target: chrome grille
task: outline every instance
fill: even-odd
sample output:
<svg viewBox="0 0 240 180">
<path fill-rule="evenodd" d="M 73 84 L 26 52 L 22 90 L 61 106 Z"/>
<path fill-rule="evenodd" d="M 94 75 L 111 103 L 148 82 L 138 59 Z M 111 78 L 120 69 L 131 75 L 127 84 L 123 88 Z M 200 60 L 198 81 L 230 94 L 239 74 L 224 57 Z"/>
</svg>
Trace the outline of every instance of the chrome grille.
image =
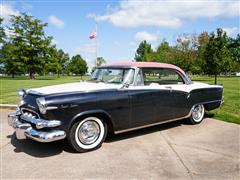
<svg viewBox="0 0 240 180">
<path fill-rule="evenodd" d="M 21 108 L 22 115 L 23 114 L 26 116 L 38 118 L 40 118 L 39 114 L 36 112 L 32 110 L 24 108 Z"/>
</svg>

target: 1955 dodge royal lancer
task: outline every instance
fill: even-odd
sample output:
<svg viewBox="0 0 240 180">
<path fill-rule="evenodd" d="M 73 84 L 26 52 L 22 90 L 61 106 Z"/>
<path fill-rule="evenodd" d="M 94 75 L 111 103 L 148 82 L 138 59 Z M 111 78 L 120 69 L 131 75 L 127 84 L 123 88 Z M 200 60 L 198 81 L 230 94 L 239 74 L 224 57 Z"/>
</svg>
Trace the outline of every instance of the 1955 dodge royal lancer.
<svg viewBox="0 0 240 180">
<path fill-rule="evenodd" d="M 205 110 L 212 110 L 218 108 L 223 102 L 223 87 L 219 85 L 210 85 L 191 81 L 181 68 L 168 64 L 149 62 L 128 62 L 109 65 L 105 65 L 96 69 L 89 81 L 57 85 L 18 91 L 22 99 L 15 113 L 9 114 L 8 119 L 9 125 L 15 129 L 17 139 L 24 139 L 28 138 L 40 142 L 50 142 L 62 139 L 67 138 L 70 145 L 78 152 L 84 152 L 99 148 L 104 141 L 107 133 L 119 133 L 168 122 L 187 118 L 191 124 L 199 124 L 203 119 Z"/>
</svg>

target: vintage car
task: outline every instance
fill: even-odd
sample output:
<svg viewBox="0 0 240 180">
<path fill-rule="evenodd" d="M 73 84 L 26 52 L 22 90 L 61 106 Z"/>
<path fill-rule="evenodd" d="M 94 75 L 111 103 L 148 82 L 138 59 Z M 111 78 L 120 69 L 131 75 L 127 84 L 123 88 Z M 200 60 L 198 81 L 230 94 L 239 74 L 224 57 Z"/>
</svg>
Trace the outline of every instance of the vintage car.
<svg viewBox="0 0 240 180">
<path fill-rule="evenodd" d="M 163 123 L 187 118 L 191 124 L 199 124 L 203 119 L 205 110 L 212 110 L 220 107 L 223 102 L 223 87 L 220 85 L 212 85 L 196 82 L 192 82 L 182 69 L 174 65 L 161 63 L 149 62 L 127 62 L 101 66 L 96 69 L 89 81 L 56 85 L 17 91 L 22 99 L 15 113 L 9 114 L 8 120 L 9 124 L 16 130 L 16 135 L 17 139 L 24 139 L 28 138 L 40 142 L 50 142 L 66 138 L 73 149 L 79 152 L 85 152 L 99 148 L 104 141 L 107 133 L 115 133 L 115 134 Z"/>
</svg>

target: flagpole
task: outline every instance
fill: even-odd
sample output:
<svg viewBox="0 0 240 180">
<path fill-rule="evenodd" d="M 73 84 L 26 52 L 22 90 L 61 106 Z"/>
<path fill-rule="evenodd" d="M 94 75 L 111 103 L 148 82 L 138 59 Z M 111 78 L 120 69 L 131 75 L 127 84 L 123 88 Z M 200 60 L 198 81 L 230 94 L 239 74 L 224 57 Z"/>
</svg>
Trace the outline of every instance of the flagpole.
<svg viewBox="0 0 240 180">
<path fill-rule="evenodd" d="M 96 54 L 95 65 L 97 68 L 97 52 L 98 48 L 97 50 L 98 40 L 97 42 L 98 36 L 97 27 L 97 23 L 95 24 L 96 36 L 95 40 L 96 46 L 96 50 L 95 48 Z"/>
</svg>

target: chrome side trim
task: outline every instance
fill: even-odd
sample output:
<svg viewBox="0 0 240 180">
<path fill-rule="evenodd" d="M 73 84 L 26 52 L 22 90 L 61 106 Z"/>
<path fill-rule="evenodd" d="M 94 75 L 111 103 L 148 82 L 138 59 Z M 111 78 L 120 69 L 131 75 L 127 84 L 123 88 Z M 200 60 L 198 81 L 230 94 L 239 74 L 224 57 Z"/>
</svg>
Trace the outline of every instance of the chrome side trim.
<svg viewBox="0 0 240 180">
<path fill-rule="evenodd" d="M 168 120 L 155 123 L 142 126 L 140 126 L 136 127 L 123 130 L 113 132 L 116 134 L 119 134 L 124 132 L 133 131 L 131 130 L 136 130 L 144 128 L 153 126 L 162 124 L 170 122 L 179 120 L 183 119 L 188 118 L 191 116 L 191 112 L 193 108 L 192 107 L 188 115 L 178 118 L 176 118 Z"/>
<path fill-rule="evenodd" d="M 217 102 L 221 102 L 223 100 L 214 100 L 212 101 L 208 101 L 195 104 L 194 106 L 201 104 L 213 103 Z"/>
<path fill-rule="evenodd" d="M 47 105 L 46 110 L 51 110 L 58 109 L 58 107 L 56 106 L 48 106 Z"/>
<path fill-rule="evenodd" d="M 153 126 L 162 124 L 174 121 L 181 120 L 187 118 L 189 118 L 191 115 L 191 113 L 193 109 L 196 105 L 203 104 L 218 102 L 222 102 L 222 100 L 214 100 L 212 101 L 208 101 L 195 104 L 193 106 L 188 114 L 188 115 L 178 118 L 176 118 L 168 120 L 155 123 L 142 126 L 135 127 L 131 128 L 118 131 L 113 132 L 116 134 L 117 134 L 130 131 L 144 128 Z"/>
<path fill-rule="evenodd" d="M 220 100 L 208 101 L 204 103 L 208 103 L 221 102 L 222 100 L 222 99 Z"/>
</svg>

